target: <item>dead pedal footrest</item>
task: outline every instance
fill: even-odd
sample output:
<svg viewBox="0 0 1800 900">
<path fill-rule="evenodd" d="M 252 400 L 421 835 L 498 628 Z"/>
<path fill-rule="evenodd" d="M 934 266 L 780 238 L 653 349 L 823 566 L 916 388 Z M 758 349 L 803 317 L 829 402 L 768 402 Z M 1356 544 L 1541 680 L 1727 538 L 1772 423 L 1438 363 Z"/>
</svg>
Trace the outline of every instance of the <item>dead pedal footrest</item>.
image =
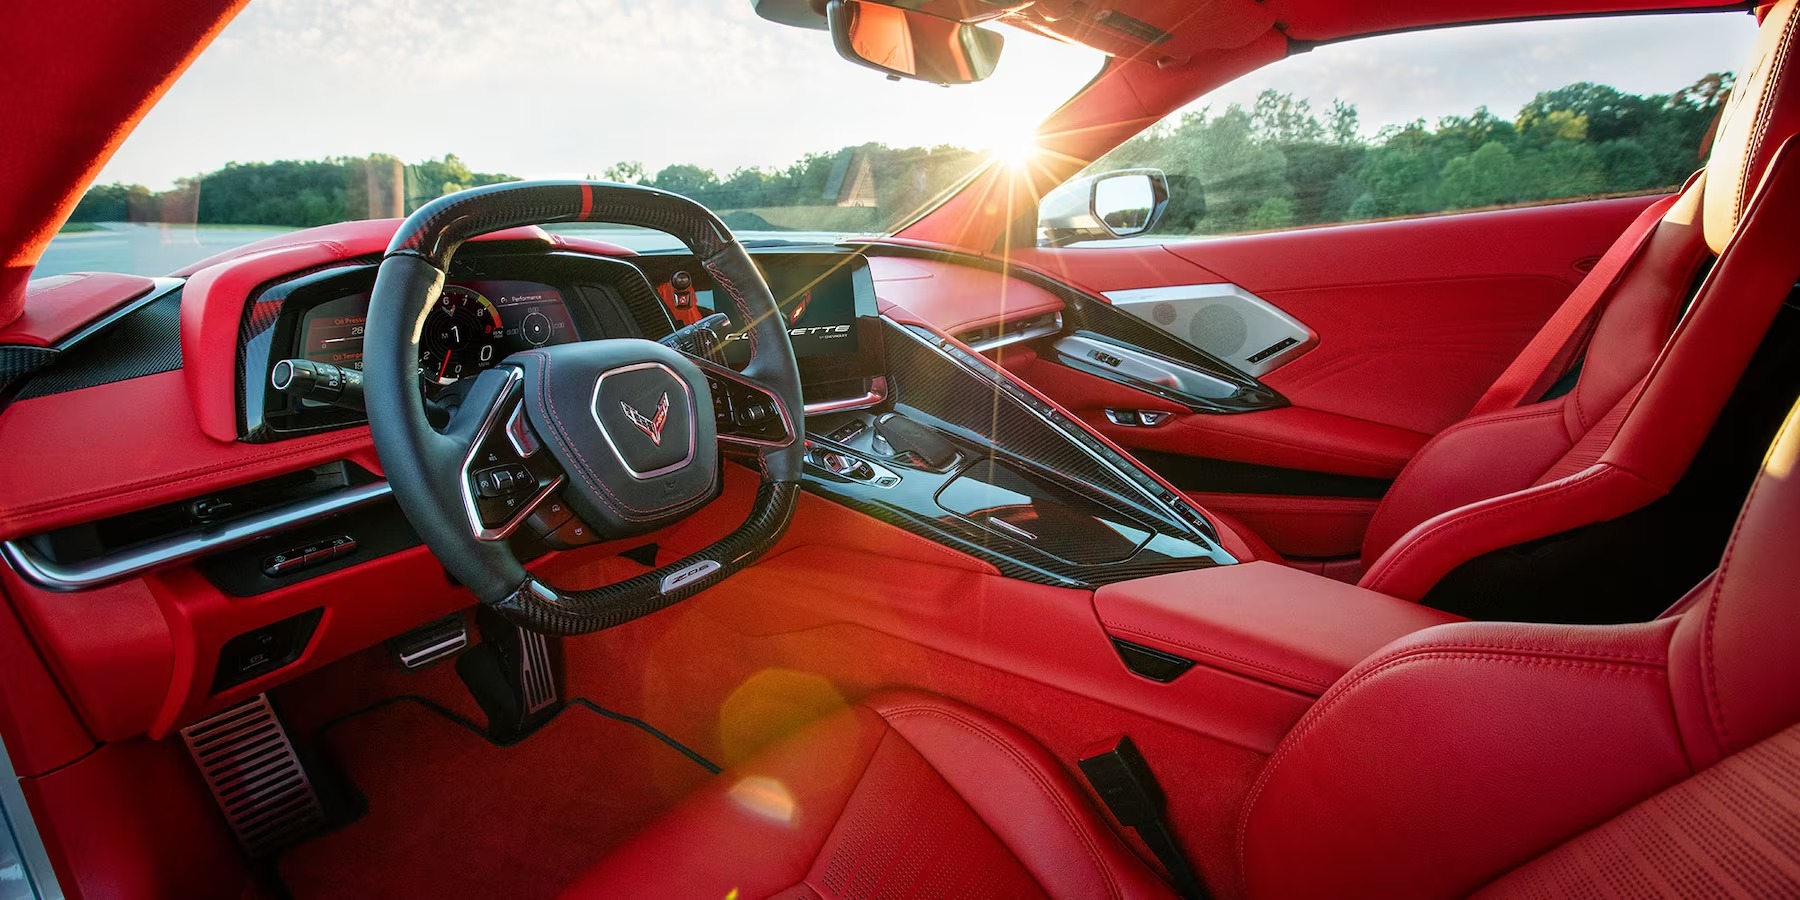
<svg viewBox="0 0 1800 900">
<path fill-rule="evenodd" d="M 298 840 L 325 825 L 325 814 L 317 793 L 287 733 L 265 695 L 260 695 L 179 732 L 239 843 L 250 857 L 261 857 Z"/>
</svg>

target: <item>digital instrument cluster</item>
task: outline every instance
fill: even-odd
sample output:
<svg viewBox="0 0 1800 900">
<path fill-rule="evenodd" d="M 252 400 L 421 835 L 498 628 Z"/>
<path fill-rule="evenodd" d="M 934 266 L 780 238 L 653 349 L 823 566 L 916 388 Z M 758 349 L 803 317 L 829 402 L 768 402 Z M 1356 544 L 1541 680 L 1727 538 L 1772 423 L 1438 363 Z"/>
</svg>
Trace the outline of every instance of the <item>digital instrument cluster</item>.
<svg viewBox="0 0 1800 900">
<path fill-rule="evenodd" d="M 565 343 L 580 339 L 561 291 L 548 285 L 524 280 L 478 280 L 447 284 L 427 316 L 420 337 L 419 373 L 428 386 L 446 386 L 494 366 L 510 354 L 535 347 Z M 313 307 L 302 316 L 298 329 L 300 358 L 360 370 L 362 366 L 363 345 L 370 295 L 365 292 L 345 296 Z"/>
</svg>

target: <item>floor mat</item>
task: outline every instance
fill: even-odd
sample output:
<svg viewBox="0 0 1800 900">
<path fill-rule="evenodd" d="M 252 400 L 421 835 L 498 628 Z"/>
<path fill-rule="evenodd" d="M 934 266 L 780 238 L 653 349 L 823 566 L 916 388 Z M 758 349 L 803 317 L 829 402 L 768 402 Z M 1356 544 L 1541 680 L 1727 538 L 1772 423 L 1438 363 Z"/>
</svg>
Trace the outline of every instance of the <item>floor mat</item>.
<svg viewBox="0 0 1800 900">
<path fill-rule="evenodd" d="M 367 801 L 367 813 L 352 823 L 286 851 L 278 862 L 280 876 L 294 898 L 355 897 L 414 898 L 485 896 L 520 898 L 552 897 L 610 849 L 640 829 L 711 775 L 701 762 L 640 727 L 575 702 L 535 733 L 510 747 L 493 744 L 472 725 L 424 702 L 403 697 L 329 725 L 324 734 L 324 746 Z"/>
</svg>

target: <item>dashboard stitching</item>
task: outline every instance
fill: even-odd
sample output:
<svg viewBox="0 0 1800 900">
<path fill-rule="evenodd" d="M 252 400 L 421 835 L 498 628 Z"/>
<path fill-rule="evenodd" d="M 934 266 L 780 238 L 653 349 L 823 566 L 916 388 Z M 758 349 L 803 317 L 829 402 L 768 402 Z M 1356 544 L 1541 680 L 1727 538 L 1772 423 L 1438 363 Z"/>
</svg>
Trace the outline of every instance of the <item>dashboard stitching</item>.
<svg viewBox="0 0 1800 900">
<path fill-rule="evenodd" d="M 315 452 L 343 447 L 347 450 L 361 448 L 356 444 L 336 440 L 334 434 L 334 440 L 310 442 L 302 446 L 285 446 L 282 451 L 228 459 L 171 473 L 153 476 L 126 483 L 19 505 L 13 508 L 16 513 L 33 513 L 48 509 L 75 508 L 101 503 L 103 499 L 116 499 L 120 493 L 135 493 L 160 487 L 174 487 L 209 474 L 253 464 L 282 460 Z M 10 515 L 9 520 L 16 521 L 19 517 Z"/>
</svg>

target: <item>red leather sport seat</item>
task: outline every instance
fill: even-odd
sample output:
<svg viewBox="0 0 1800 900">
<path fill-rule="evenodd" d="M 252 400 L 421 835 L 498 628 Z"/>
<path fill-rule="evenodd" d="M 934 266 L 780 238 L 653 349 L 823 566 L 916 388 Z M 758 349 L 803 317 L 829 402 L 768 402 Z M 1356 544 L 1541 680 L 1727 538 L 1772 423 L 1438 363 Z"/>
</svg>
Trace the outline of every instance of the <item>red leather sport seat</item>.
<svg viewBox="0 0 1800 900">
<path fill-rule="evenodd" d="M 1477 556 L 1631 513 L 1669 492 L 1689 466 L 1800 273 L 1792 236 L 1800 230 L 1800 174 L 1792 139 L 1800 129 L 1800 56 L 1795 50 L 1794 3 L 1785 1 L 1765 11 L 1759 42 L 1724 113 L 1706 169 L 1690 183 L 1605 293 L 1573 389 L 1561 397 L 1475 414 L 1443 431 L 1418 452 L 1385 496 L 1364 538 L 1362 587 L 1418 601 L 1451 570 Z M 1546 372 L 1522 372 L 1527 382 L 1553 382 L 1569 361 L 1563 358 L 1538 363 Z M 1520 364 L 1536 363 L 1528 350 Z"/>
<path fill-rule="evenodd" d="M 995 718 L 948 700 L 919 692 L 893 690 L 865 700 L 766 750 L 750 763 L 729 772 L 590 871 L 569 893 L 574 896 L 609 897 L 898 897 L 1030 898 L 1047 896 L 1170 897 L 1170 891 L 1126 849 L 1054 758 L 1031 738 Z"/>
<path fill-rule="evenodd" d="M 1342 677 L 1300 721 L 1267 762 L 1243 810 L 1236 872 L 1209 873 L 1217 893 L 1253 897 L 1495 897 L 1800 896 L 1800 567 L 1800 414 L 1795 411 L 1767 459 L 1717 571 L 1674 610 L 1654 622 L 1614 626 L 1460 623 L 1431 627 L 1382 648 Z M 570 892 L 581 897 L 1168 897 L 1168 890 L 1115 836 L 1060 761 L 1019 731 L 986 714 L 926 694 L 896 692 L 877 696 L 806 729 L 717 780 L 593 869 Z"/>
</svg>

